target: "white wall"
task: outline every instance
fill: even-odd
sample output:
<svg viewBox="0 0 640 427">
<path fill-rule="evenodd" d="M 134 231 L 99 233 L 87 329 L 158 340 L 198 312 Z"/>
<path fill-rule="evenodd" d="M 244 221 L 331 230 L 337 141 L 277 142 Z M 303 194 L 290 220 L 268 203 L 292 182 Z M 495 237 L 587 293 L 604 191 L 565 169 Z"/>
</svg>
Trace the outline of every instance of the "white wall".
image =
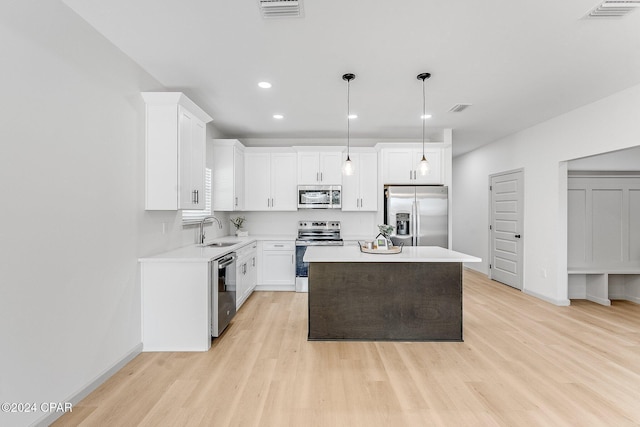
<svg viewBox="0 0 640 427">
<path fill-rule="evenodd" d="M 144 212 L 144 105 L 139 92 L 165 89 L 59 1 L 4 0 L 0 6 L 0 56 L 2 60 L 3 91 L 0 106 L 0 194 L 3 202 L 0 211 L 0 402 L 65 402 L 117 363 L 140 348 L 140 292 L 137 258 L 195 242 L 192 228 L 183 232 L 177 212 Z M 28 414 L 0 414 L 0 425 L 27 425 L 48 414 L 39 412 Z M 162 223 L 166 223 L 167 233 L 162 235 Z"/>
<path fill-rule="evenodd" d="M 640 146 L 631 148 L 582 158 L 568 162 L 568 171 L 640 171 Z"/>
<path fill-rule="evenodd" d="M 566 247 L 567 242 L 566 221 L 566 161 L 577 158 L 640 145 L 640 121 L 637 116 L 640 109 L 640 86 L 636 86 L 510 136 L 454 159 L 453 164 L 453 189 L 455 200 L 453 207 L 454 249 L 481 257 L 484 262 L 468 266 L 488 274 L 489 175 L 524 167 L 525 198 L 524 203 L 524 291 L 557 304 L 567 304 Z"/>
</svg>

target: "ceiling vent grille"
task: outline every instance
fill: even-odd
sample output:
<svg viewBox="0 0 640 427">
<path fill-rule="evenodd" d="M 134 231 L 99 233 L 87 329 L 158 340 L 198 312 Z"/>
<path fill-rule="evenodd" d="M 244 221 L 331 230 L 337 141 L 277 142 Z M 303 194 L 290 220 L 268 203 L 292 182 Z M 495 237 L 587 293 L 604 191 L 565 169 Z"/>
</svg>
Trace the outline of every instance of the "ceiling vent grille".
<svg viewBox="0 0 640 427">
<path fill-rule="evenodd" d="M 473 104 L 456 104 L 450 108 L 449 111 L 450 112 L 461 112 L 471 106 Z"/>
<path fill-rule="evenodd" d="M 587 14 L 586 18 L 616 18 L 626 16 L 627 14 L 640 7 L 640 0 L 605 0 L 605 1 L 593 9 Z"/>
<path fill-rule="evenodd" d="M 303 13 L 302 0 L 258 0 L 263 18 L 280 18 L 301 17 Z"/>
</svg>

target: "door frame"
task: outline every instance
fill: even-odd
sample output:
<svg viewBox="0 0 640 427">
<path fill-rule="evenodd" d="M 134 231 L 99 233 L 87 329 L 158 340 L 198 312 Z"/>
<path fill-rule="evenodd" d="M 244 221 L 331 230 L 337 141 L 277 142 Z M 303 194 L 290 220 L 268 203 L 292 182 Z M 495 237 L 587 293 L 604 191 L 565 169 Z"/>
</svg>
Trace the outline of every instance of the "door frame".
<svg viewBox="0 0 640 427">
<path fill-rule="evenodd" d="M 489 225 L 487 227 L 489 252 L 487 268 L 488 266 L 488 279 L 493 280 L 493 269 L 489 267 L 492 263 L 493 253 L 493 246 L 492 231 L 490 227 L 493 223 L 493 212 L 492 199 L 491 182 L 494 177 L 520 172 L 522 172 L 523 200 L 522 201 L 522 215 L 521 234 L 526 237 L 525 229 L 524 206 L 524 199 L 525 171 L 524 167 L 520 168 L 514 169 L 491 174 L 488 177 L 488 183 L 487 187 L 488 195 L 488 209 L 489 213 L 488 218 Z M 525 249 L 524 240 L 522 240 L 522 265 L 518 266 L 521 286 L 520 290 L 524 292 L 525 288 L 525 277 L 524 273 L 525 263 Z"/>
</svg>

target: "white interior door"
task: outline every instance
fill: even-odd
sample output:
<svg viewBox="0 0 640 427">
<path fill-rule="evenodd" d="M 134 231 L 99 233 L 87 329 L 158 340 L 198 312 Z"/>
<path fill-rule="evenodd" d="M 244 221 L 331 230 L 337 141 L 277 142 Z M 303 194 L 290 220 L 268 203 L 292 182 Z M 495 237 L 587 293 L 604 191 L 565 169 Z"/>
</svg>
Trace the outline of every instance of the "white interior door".
<svg viewBox="0 0 640 427">
<path fill-rule="evenodd" d="M 523 198 L 524 194 L 523 187 L 523 171 L 501 174 L 490 176 L 491 212 L 490 237 L 491 246 L 490 259 L 490 278 L 518 289 L 522 289 L 523 243 Z"/>
</svg>

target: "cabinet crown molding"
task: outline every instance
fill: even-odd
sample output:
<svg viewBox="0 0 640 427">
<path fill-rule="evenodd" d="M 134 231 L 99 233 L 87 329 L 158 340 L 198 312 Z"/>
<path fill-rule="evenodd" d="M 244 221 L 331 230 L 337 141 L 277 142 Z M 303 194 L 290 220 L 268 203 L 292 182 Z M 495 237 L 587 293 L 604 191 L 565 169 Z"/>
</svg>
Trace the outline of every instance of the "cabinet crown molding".
<svg viewBox="0 0 640 427">
<path fill-rule="evenodd" d="M 213 121 L 213 118 L 211 117 L 203 110 L 183 93 L 181 92 L 142 92 L 141 94 L 146 104 L 151 105 L 180 105 L 182 106 L 194 114 L 197 118 L 205 123 Z"/>
</svg>

